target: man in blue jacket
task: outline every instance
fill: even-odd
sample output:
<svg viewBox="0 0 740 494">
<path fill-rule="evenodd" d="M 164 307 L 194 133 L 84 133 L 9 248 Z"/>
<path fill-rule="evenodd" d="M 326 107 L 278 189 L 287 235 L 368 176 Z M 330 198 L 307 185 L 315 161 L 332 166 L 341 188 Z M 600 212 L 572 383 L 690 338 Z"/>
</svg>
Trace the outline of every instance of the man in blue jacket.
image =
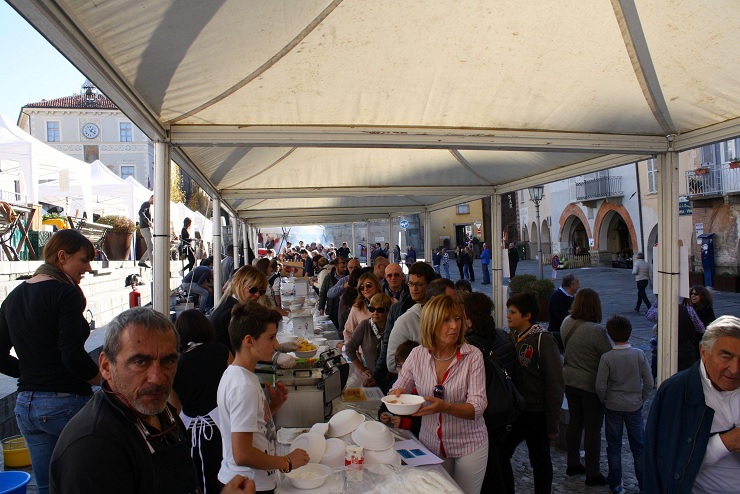
<svg viewBox="0 0 740 494">
<path fill-rule="evenodd" d="M 482 268 L 483 280 L 482 284 L 487 285 L 491 283 L 490 276 L 490 272 L 491 252 L 486 243 L 483 243 L 483 249 L 480 255 L 481 262 Z"/>
<path fill-rule="evenodd" d="M 721 316 L 708 326 L 701 342 L 701 359 L 690 368 L 675 375 L 665 381 L 658 391 L 651 407 L 645 432 L 644 492 L 682 494 L 738 492 L 740 481 L 740 378 L 740 319 L 733 316 Z"/>
</svg>

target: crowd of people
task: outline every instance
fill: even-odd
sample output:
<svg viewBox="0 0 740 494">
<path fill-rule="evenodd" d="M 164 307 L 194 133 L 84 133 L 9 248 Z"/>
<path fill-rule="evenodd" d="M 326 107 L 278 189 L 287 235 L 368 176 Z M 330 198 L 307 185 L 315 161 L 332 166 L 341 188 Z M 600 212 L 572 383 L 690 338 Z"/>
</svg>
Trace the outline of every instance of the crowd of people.
<svg viewBox="0 0 740 494">
<path fill-rule="evenodd" d="M 416 260 L 405 268 L 387 244 L 376 244 L 365 267 L 342 246 L 324 254 L 300 243 L 275 256 L 224 273 L 224 295 L 212 312 L 212 262 L 208 258 L 190 269 L 183 282 L 201 288 L 199 308 L 183 312 L 175 323 L 148 308 L 129 309 L 110 322 L 97 364 L 83 348 L 90 329 L 83 315 L 86 301 L 79 284 L 95 252 L 88 240 L 73 229 L 55 233 L 44 249 L 44 263 L 33 276 L 10 293 L 0 308 L 0 372 L 20 379 L 15 417 L 29 447 L 39 492 L 275 492 L 279 471 L 288 472 L 309 462 L 308 452 L 297 448 L 285 456 L 278 455 L 274 416 L 287 400 L 289 390 L 279 383 L 263 385 L 254 373 L 258 362 L 271 361 L 282 367 L 295 366 L 294 345 L 277 343 L 278 325 L 285 313 L 280 300 L 281 259 L 300 259 L 305 274 L 314 278 L 319 311 L 330 316 L 348 359 L 361 385 L 379 387 L 387 394 L 415 393 L 424 397 L 424 405 L 412 417 L 396 416 L 381 407 L 377 417 L 389 426 L 410 429 L 428 449 L 443 460 L 442 466 L 466 494 L 484 492 L 517 492 L 511 460 L 519 444 L 526 443 L 537 494 L 551 493 L 554 474 L 550 447 L 560 434 L 563 397 L 568 403 L 566 476 L 583 476 L 586 486 L 607 486 L 614 494 L 624 493 L 622 473 L 622 430 L 626 427 L 637 482 L 642 492 L 733 492 L 740 476 L 737 391 L 740 387 L 740 319 L 731 315 L 715 318 L 710 291 L 694 286 L 683 305 L 690 327 L 679 329 L 679 358 L 684 371 L 668 379 L 658 391 L 645 429 L 641 411 L 655 383 L 646 354 L 630 345 L 631 323 L 617 314 L 604 321 L 600 296 L 568 273 L 548 300 L 549 325 L 538 322 L 539 300 L 533 292 L 514 293 L 506 301 L 507 328 L 495 328 L 495 306 L 487 294 L 472 291 L 473 271 L 462 261 L 458 284 L 449 279 L 449 254 L 441 248 L 430 263 Z M 506 423 L 493 422 L 485 410 L 502 396 L 490 396 L 492 371 L 498 365 L 511 380 L 523 403 Z M 608 475 L 600 471 L 601 431 L 606 428 Z M 490 262 L 490 251 L 484 243 L 481 259 Z"/>
</svg>

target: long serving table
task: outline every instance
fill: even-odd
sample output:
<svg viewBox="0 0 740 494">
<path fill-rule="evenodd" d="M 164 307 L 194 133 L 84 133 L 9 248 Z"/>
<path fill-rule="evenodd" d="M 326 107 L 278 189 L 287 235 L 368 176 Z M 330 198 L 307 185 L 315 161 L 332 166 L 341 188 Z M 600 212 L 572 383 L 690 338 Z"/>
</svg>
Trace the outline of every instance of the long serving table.
<svg viewBox="0 0 740 494">
<path fill-rule="evenodd" d="M 366 465 L 361 474 L 341 468 L 335 469 L 325 483 L 319 488 L 308 490 L 295 488 L 285 476 L 280 473 L 281 483 L 276 490 L 276 494 L 307 494 L 316 493 L 328 494 L 351 493 L 397 494 L 412 493 L 429 494 L 433 492 L 454 494 L 461 493 L 460 488 L 440 464 L 412 467 L 406 465 L 399 467 L 388 465 Z M 337 334 L 336 329 L 331 320 L 322 321 L 313 317 L 314 334 L 305 334 L 305 321 L 301 318 L 299 327 L 294 327 L 293 320 L 285 317 L 280 325 L 279 334 L 293 334 L 309 339 L 313 336 L 327 337 L 330 346 L 334 341 L 329 337 Z M 331 400 L 330 414 L 333 415 L 342 410 L 351 408 L 365 416 L 367 420 L 376 420 L 380 402 L 376 400 L 345 402 L 341 395 Z M 419 443 L 410 431 L 392 428 L 396 441 L 412 439 Z M 359 387 L 361 383 L 351 366 L 348 387 Z M 284 455 L 290 451 L 290 445 L 279 443 L 277 454 Z M 302 414 L 306 412 L 307 401 L 304 394 L 301 398 Z M 280 414 L 291 411 L 281 409 L 276 416 L 276 424 L 280 423 Z M 283 407 L 296 406 L 291 402 L 290 397 Z M 299 387 L 293 387 L 294 394 L 300 394 Z M 313 424 L 301 424 L 307 429 Z M 323 349 L 319 348 L 316 355 L 318 357 Z"/>
</svg>

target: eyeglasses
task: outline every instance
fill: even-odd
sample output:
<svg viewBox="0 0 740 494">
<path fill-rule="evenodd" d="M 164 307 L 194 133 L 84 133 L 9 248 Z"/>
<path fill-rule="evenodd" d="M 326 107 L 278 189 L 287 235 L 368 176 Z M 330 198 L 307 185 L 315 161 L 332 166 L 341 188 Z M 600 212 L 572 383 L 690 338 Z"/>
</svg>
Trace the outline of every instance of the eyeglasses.
<svg viewBox="0 0 740 494">
<path fill-rule="evenodd" d="M 376 311 L 380 314 L 382 314 L 386 312 L 386 308 L 384 307 L 380 307 L 368 306 L 368 310 L 372 313 L 375 313 Z"/>
<path fill-rule="evenodd" d="M 266 289 L 261 289 L 257 287 L 252 287 L 249 289 L 249 293 L 253 295 L 259 292 L 260 295 L 264 295 L 266 293 Z"/>
<path fill-rule="evenodd" d="M 436 385 L 433 390 L 433 395 L 434 397 L 439 399 L 443 399 L 445 389 L 443 385 Z"/>
<path fill-rule="evenodd" d="M 698 296 L 700 295 L 696 292 L 690 292 L 690 295 L 693 296 Z"/>
<path fill-rule="evenodd" d="M 398 277 L 402 276 L 401 273 L 386 273 L 386 277 Z"/>
<path fill-rule="evenodd" d="M 410 288 L 419 289 L 420 289 L 428 284 L 425 282 L 417 282 L 415 283 L 409 282 L 408 285 Z"/>
<path fill-rule="evenodd" d="M 376 287 L 375 286 L 373 283 L 366 283 L 360 286 L 361 291 L 362 290 L 368 290 Z"/>
</svg>

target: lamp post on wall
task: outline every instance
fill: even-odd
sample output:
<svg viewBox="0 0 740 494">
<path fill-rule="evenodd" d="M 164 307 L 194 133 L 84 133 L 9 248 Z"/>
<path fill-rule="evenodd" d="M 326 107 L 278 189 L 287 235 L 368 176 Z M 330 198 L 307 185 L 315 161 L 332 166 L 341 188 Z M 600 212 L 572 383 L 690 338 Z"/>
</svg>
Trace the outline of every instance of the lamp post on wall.
<svg viewBox="0 0 740 494">
<path fill-rule="evenodd" d="M 537 236 L 538 257 L 539 271 L 539 279 L 543 279 L 543 269 L 542 246 L 541 239 L 540 216 L 540 201 L 542 200 L 544 191 L 544 186 L 540 185 L 528 187 L 530 198 L 535 204 L 536 212 Z"/>
</svg>

